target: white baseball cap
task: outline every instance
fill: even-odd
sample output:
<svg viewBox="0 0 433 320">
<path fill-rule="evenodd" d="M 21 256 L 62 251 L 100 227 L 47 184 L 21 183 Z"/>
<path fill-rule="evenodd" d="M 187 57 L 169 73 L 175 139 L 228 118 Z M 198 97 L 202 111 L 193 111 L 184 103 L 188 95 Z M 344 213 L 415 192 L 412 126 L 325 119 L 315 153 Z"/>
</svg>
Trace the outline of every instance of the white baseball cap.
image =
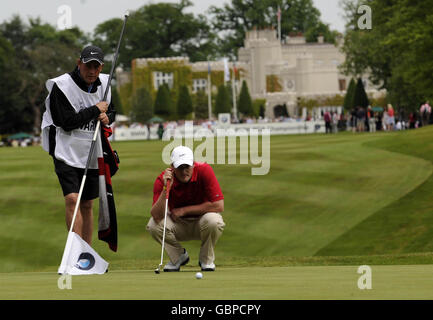
<svg viewBox="0 0 433 320">
<path fill-rule="evenodd" d="M 192 166 L 194 161 L 193 153 L 191 149 L 185 146 L 179 146 L 175 148 L 174 148 L 171 154 L 171 161 L 174 168 L 178 168 L 180 165 L 185 164 Z"/>
</svg>

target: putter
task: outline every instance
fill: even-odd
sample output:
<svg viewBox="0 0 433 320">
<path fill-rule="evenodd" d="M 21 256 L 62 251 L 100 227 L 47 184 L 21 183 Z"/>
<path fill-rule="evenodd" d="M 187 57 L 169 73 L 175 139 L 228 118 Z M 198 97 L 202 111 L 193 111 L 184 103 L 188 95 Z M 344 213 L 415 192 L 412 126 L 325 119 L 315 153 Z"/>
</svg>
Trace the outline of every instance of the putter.
<svg viewBox="0 0 433 320">
<path fill-rule="evenodd" d="M 161 259 L 160 263 L 156 269 L 155 268 L 155 273 L 158 274 L 160 273 L 160 268 L 162 267 L 163 261 L 164 249 L 165 239 L 166 227 L 166 223 L 168 207 L 168 201 L 171 184 L 171 180 L 167 180 L 167 187 L 165 203 L 165 209 L 164 220 L 163 233 L 162 246 L 161 255 Z"/>
</svg>

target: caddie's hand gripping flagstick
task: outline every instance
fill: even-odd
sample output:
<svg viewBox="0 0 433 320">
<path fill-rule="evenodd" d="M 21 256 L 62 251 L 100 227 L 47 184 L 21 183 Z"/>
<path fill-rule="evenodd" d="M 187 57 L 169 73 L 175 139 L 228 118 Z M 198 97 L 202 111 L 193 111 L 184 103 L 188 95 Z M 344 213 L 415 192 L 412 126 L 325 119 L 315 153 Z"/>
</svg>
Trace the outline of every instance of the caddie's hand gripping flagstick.
<svg viewBox="0 0 433 320">
<path fill-rule="evenodd" d="M 169 194 L 171 186 L 171 180 L 167 180 L 166 196 L 165 203 L 164 223 L 163 230 L 162 248 L 161 251 L 161 260 L 159 265 L 157 269 L 155 269 L 155 273 L 158 274 L 160 273 L 160 269 L 163 263 L 164 247 L 165 242 L 166 226 L 167 214 L 168 208 L 168 204 Z"/>
<path fill-rule="evenodd" d="M 70 244 L 70 235 L 73 229 L 76 217 L 80 203 L 82 194 L 86 179 L 89 166 L 92 156 L 94 152 L 95 144 L 99 134 L 100 128 L 100 121 L 98 120 L 91 144 L 91 145 L 87 161 L 78 196 L 71 223 L 67 241 L 63 255 L 62 262 L 65 258 L 65 253 L 69 252 L 68 247 Z M 127 11 L 124 16 L 123 26 L 122 27 L 120 36 L 117 45 L 111 68 L 106 88 L 105 89 L 104 96 L 102 101 L 106 101 L 108 96 L 109 90 L 111 86 L 111 83 L 119 53 L 120 46 L 123 36 L 125 29 L 126 23 L 129 16 L 129 12 Z"/>
</svg>

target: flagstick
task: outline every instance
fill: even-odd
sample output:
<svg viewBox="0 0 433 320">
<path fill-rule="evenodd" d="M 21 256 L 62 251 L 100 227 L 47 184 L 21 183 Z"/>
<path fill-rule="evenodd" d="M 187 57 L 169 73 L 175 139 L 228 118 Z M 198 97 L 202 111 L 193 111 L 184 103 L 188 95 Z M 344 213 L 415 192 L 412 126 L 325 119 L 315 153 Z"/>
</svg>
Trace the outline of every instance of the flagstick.
<svg viewBox="0 0 433 320">
<path fill-rule="evenodd" d="M 211 78 L 210 67 L 209 60 L 208 63 L 208 117 L 210 121 L 211 119 L 212 114 L 211 97 Z"/>
<path fill-rule="evenodd" d="M 278 39 L 281 44 L 281 10 L 279 5 L 278 7 Z"/>
<path fill-rule="evenodd" d="M 233 67 L 232 87 L 233 105 L 233 110 L 235 123 L 238 119 L 237 114 L 237 110 L 236 99 L 237 99 L 236 95 L 235 80 L 236 74 L 235 72 L 236 68 L 234 64 L 233 62 L 234 69 Z"/>
<path fill-rule="evenodd" d="M 72 244 L 71 237 L 72 232 L 73 234 L 73 228 L 78 211 L 79 206 L 81 201 L 81 198 L 86 180 L 89 163 L 92 157 L 93 152 L 96 140 L 98 136 L 100 126 L 100 122 L 98 119 L 94 135 L 93 136 L 92 143 L 87 162 L 86 167 L 82 180 L 77 199 L 68 235 L 60 267 L 64 266 L 69 267 L 69 260 L 68 262 L 69 256 L 70 248 Z M 65 273 L 68 273 L 68 270 L 65 270 Z M 67 259 L 65 262 L 65 258 Z"/>
<path fill-rule="evenodd" d="M 85 183 L 87 177 L 87 173 L 89 165 L 90 160 L 91 160 L 94 149 L 95 143 L 99 133 L 100 126 L 100 122 L 98 119 L 92 142 L 92 143 L 84 174 L 82 180 L 77 199 L 76 205 L 74 211 L 73 217 L 70 228 L 69 232 L 72 232 L 79 206 Z"/>
</svg>

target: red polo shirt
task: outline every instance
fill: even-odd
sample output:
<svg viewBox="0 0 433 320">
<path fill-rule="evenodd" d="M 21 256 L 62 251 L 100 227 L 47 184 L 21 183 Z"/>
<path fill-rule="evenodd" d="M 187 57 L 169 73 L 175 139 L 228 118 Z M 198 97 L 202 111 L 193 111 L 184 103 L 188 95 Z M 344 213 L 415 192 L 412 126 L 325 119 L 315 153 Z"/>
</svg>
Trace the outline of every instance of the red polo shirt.
<svg viewBox="0 0 433 320">
<path fill-rule="evenodd" d="M 224 199 L 221 189 L 213 170 L 208 163 L 194 162 L 194 166 L 192 176 L 188 183 L 180 183 L 173 173 L 173 180 L 169 196 L 169 207 L 170 209 L 183 207 L 191 205 L 197 205 L 206 202 L 213 202 Z M 163 189 L 164 184 L 163 181 L 163 175 L 165 171 L 164 171 L 155 179 L 153 194 L 153 205 L 157 201 Z"/>
</svg>

